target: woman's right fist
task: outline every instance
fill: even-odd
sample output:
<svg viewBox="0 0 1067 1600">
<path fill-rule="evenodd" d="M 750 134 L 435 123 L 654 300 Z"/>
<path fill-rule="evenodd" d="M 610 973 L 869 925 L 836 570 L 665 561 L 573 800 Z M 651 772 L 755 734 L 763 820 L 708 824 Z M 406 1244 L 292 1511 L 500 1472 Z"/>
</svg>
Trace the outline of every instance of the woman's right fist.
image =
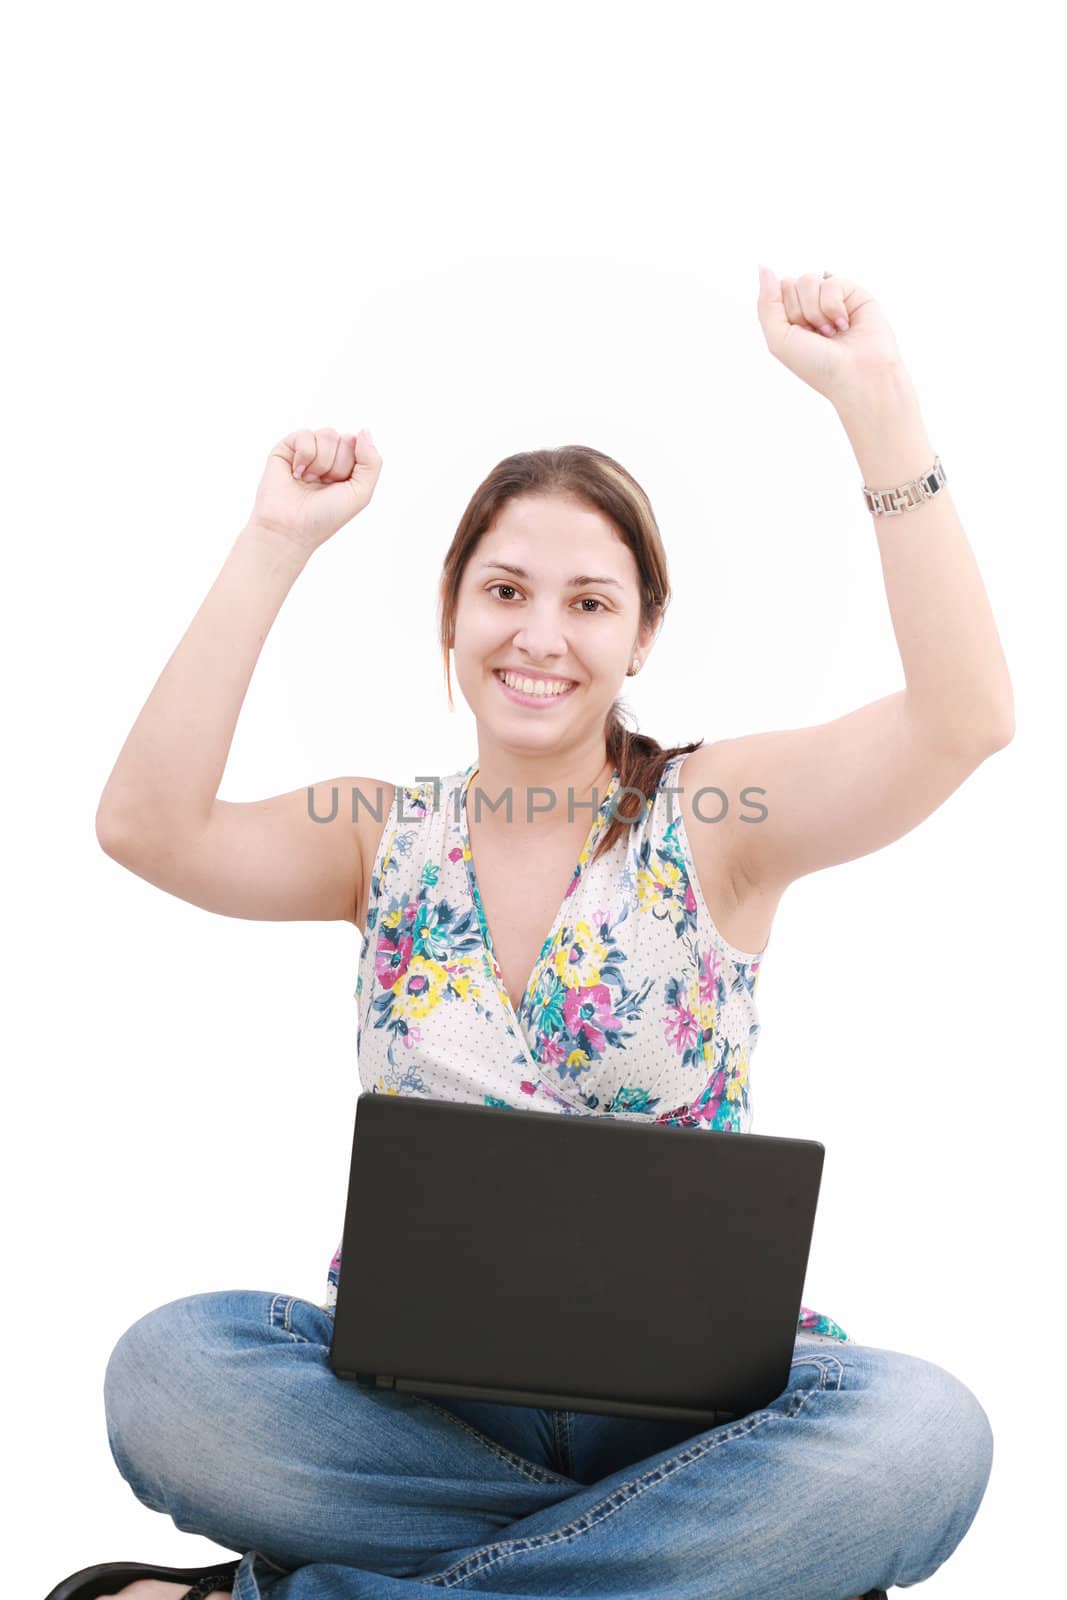
<svg viewBox="0 0 1067 1600">
<path fill-rule="evenodd" d="M 271 450 L 256 495 L 250 520 L 291 538 L 308 555 L 368 505 L 375 488 L 383 461 L 366 428 L 357 435 L 341 435 L 332 428 L 304 429 L 291 432 Z"/>
</svg>

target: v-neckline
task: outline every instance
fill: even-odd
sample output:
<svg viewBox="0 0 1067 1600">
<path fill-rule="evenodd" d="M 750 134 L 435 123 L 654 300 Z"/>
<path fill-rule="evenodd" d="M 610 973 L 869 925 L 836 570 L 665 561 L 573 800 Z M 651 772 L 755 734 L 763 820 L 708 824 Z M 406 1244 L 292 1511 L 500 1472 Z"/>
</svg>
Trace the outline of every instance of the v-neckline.
<svg viewBox="0 0 1067 1600">
<path fill-rule="evenodd" d="M 479 925 L 483 948 L 498 988 L 502 1004 L 517 1027 L 524 1046 L 529 1054 L 525 1033 L 520 1020 L 525 1011 L 531 994 L 538 982 L 546 949 L 552 946 L 566 913 L 575 879 L 581 875 L 602 828 L 608 821 L 607 808 L 620 783 L 620 771 L 615 768 L 564 891 L 564 895 L 551 926 L 543 940 L 522 994 L 518 1008 L 514 1007 L 495 954 L 474 867 L 467 816 L 467 795 L 470 785 L 479 769 L 476 763 L 471 763 L 462 781 L 458 805 L 461 844 L 471 895 Z"/>
</svg>

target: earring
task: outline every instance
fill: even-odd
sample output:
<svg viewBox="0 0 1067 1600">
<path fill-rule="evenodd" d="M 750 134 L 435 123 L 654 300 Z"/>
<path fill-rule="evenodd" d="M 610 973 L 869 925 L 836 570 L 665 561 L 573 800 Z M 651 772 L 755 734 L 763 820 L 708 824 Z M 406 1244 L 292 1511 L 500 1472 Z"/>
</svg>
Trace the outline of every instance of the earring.
<svg viewBox="0 0 1067 1600">
<path fill-rule="evenodd" d="M 631 667 L 629 675 L 636 675 L 640 669 L 640 663 L 639 658 L 635 656 Z"/>
</svg>

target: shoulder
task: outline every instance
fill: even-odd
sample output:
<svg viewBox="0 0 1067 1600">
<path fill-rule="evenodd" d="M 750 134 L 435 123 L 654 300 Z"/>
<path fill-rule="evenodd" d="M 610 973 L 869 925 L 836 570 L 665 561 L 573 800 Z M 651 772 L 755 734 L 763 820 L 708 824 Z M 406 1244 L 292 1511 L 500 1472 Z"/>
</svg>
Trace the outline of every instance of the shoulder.
<svg viewBox="0 0 1067 1600">
<path fill-rule="evenodd" d="M 678 765 L 673 782 L 677 790 L 674 814 L 682 813 L 686 837 L 703 896 L 717 933 L 738 952 L 764 952 L 782 891 L 761 886 L 751 879 L 749 846 L 755 825 L 765 813 L 758 773 L 752 770 L 751 749 L 745 740 L 723 740 L 687 754 Z"/>
<path fill-rule="evenodd" d="M 749 889 L 745 852 L 760 812 L 758 774 L 745 770 L 745 738 L 735 738 L 705 744 L 681 758 L 674 772 L 674 815 L 681 809 L 693 859 L 702 879 L 715 884 L 721 896 L 737 905 Z"/>
</svg>

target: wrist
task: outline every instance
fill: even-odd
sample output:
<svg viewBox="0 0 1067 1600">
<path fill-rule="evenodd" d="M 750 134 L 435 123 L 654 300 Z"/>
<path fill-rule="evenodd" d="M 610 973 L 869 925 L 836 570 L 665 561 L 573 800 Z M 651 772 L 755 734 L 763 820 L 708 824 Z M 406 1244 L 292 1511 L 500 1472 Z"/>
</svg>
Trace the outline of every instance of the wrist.
<svg viewBox="0 0 1067 1600">
<path fill-rule="evenodd" d="M 238 537 L 238 542 L 261 551 L 274 563 L 291 566 L 297 571 L 302 569 L 312 553 L 312 549 L 302 544 L 295 535 L 273 524 L 252 517 L 242 529 Z"/>
<path fill-rule="evenodd" d="M 863 386 L 835 399 L 834 406 L 851 444 L 865 486 L 876 489 L 893 487 L 918 477 L 933 465 L 935 454 L 925 426 L 915 389 L 905 369 L 896 365 L 879 373 Z"/>
<path fill-rule="evenodd" d="M 862 424 L 865 419 L 880 416 L 888 411 L 917 407 L 918 403 L 916 391 L 906 368 L 900 362 L 892 362 L 866 375 L 862 380 L 854 380 L 831 398 L 834 408 L 846 427 Z"/>
</svg>

